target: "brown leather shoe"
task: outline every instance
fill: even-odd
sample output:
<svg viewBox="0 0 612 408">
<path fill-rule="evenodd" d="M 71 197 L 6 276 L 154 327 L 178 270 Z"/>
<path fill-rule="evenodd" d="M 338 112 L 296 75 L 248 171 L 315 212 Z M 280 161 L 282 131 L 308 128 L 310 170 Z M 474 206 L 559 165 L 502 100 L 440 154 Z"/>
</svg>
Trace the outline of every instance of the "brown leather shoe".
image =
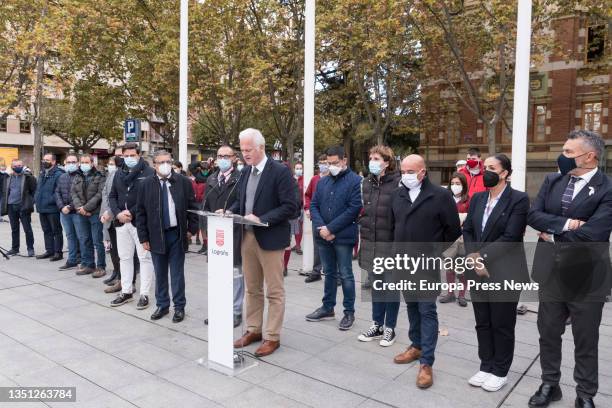
<svg viewBox="0 0 612 408">
<path fill-rule="evenodd" d="M 262 334 L 260 333 L 252 333 L 247 331 L 242 337 L 234 342 L 234 348 L 240 348 L 245 347 L 255 342 L 263 340 L 262 339 Z"/>
<path fill-rule="evenodd" d="M 407 364 L 415 361 L 421 358 L 421 350 L 418 349 L 412 346 L 411 346 L 404 352 L 399 354 L 394 357 L 394 363 L 399 364 Z"/>
<path fill-rule="evenodd" d="M 280 341 L 264 340 L 263 344 L 255 351 L 254 355 L 257 357 L 263 357 L 271 354 L 277 349 L 280 347 Z"/>
<path fill-rule="evenodd" d="M 93 278 L 100 278 L 106 275 L 106 270 L 102 268 L 96 268 L 94 273 L 92 275 Z"/>
<path fill-rule="evenodd" d="M 416 384 L 418 388 L 423 389 L 430 388 L 433 384 L 433 374 L 431 366 L 425 364 L 421 364 L 417 377 Z"/>
<path fill-rule="evenodd" d="M 115 293 L 120 291 L 121 289 L 121 283 L 120 281 L 116 281 L 112 286 L 109 286 L 106 288 L 104 290 L 105 293 Z"/>
</svg>

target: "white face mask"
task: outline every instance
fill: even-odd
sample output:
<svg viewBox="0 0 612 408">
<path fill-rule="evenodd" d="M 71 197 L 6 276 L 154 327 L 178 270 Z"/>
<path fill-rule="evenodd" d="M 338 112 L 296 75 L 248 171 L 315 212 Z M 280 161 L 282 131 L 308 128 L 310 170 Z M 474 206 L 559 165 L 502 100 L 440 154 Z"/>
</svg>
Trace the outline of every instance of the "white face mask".
<svg viewBox="0 0 612 408">
<path fill-rule="evenodd" d="M 415 174 L 402 174 L 401 179 L 402 183 L 409 189 L 413 189 L 417 188 L 420 184 L 421 183 L 418 179 L 418 174 L 414 173 Z"/>
<path fill-rule="evenodd" d="M 109 165 L 108 164 L 107 169 L 109 173 L 114 173 L 116 171 L 117 167 L 114 165 Z"/>
<path fill-rule="evenodd" d="M 336 176 L 340 173 L 342 169 L 340 166 L 332 165 L 333 166 L 329 166 L 329 171 L 332 176 Z"/>
<path fill-rule="evenodd" d="M 158 168 L 158 172 L 162 177 L 166 177 L 171 174 L 172 168 L 172 166 L 168 163 L 162 163 Z"/>
<path fill-rule="evenodd" d="M 451 185 L 450 188 L 454 195 L 460 195 L 458 194 L 462 193 L 463 189 L 461 185 Z"/>
<path fill-rule="evenodd" d="M 477 175 L 479 174 L 481 169 L 477 166 L 478 167 L 474 168 L 473 169 L 468 167 L 468 171 L 473 175 Z"/>
</svg>

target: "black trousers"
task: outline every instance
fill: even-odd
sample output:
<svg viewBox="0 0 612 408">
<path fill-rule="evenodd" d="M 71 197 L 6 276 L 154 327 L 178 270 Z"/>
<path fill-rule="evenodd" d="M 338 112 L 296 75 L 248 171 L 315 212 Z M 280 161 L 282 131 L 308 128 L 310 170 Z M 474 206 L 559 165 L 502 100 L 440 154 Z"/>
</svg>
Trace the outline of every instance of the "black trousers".
<svg viewBox="0 0 612 408">
<path fill-rule="evenodd" d="M 506 377 L 513 361 L 515 341 L 516 310 L 518 302 L 489 302 L 485 301 L 481 302 L 476 301 L 472 303 L 476 324 L 476 330 L 478 342 L 478 352 L 481 362 L 480 371 L 487 372 L 499 377 Z"/>
<path fill-rule="evenodd" d="M 12 249 L 18 251 L 20 246 L 20 222 L 25 233 L 27 249 L 32 251 L 34 247 L 34 237 L 31 225 L 31 211 L 21 211 L 21 204 L 8 204 L 8 213 L 12 235 Z"/>
<path fill-rule="evenodd" d="M 562 347 L 562 336 L 565 331 L 567 317 L 571 317 L 572 332 L 574 337 L 574 379 L 576 383 L 576 392 L 579 397 L 591 398 L 596 395 L 598 388 L 598 350 L 599 330 L 604 302 L 540 302 L 537 323 L 540 336 L 539 342 L 540 346 L 540 361 L 542 372 L 542 381 L 546 384 L 555 385 L 559 383 L 561 375 Z"/>
<path fill-rule="evenodd" d="M 63 249 L 63 231 L 60 219 L 60 215 L 58 211 L 57 213 L 39 213 L 39 217 L 44 236 L 45 252 L 55 254 L 62 253 Z"/>
</svg>

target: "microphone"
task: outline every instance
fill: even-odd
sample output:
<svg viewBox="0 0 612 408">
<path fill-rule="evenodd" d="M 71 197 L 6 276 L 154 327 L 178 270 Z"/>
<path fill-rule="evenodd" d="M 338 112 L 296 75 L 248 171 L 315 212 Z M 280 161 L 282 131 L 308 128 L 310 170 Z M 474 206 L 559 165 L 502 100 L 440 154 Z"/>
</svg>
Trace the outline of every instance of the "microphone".
<svg viewBox="0 0 612 408">
<path fill-rule="evenodd" d="M 245 169 L 243 169 L 240 173 L 238 179 L 232 188 L 230 192 L 227 196 L 223 207 L 223 211 L 225 214 L 227 206 L 229 198 L 232 194 L 237 185 L 240 183 L 242 176 L 245 171 Z"/>
</svg>

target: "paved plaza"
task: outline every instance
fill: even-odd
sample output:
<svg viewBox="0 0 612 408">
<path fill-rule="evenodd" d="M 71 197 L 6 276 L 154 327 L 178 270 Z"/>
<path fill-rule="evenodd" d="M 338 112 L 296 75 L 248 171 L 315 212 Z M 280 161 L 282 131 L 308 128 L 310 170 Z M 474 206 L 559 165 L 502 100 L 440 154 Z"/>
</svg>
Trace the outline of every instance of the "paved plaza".
<svg viewBox="0 0 612 408">
<path fill-rule="evenodd" d="M 74 270 L 59 272 L 60 263 L 23 257 L 0 259 L 0 386 L 75 386 L 77 391 L 77 403 L 0 403 L 0 407 L 84 407 L 99 408 L 144 407 L 284 407 L 416 407 L 421 408 L 526 407 L 528 398 L 539 386 L 540 368 L 538 358 L 537 305 L 530 305 L 532 311 L 518 318 L 515 357 L 507 385 L 499 392 L 491 393 L 468 386 L 467 379 L 479 369 L 472 307 L 462 308 L 455 304 L 438 305 L 441 334 L 437 347 L 433 387 L 427 390 L 416 389 L 415 381 L 418 368 L 415 364 L 395 365 L 391 359 L 408 345 L 406 308 L 400 311 L 397 342 L 389 348 L 382 348 L 376 343 L 359 343 L 356 335 L 370 325 L 370 303 L 357 301 L 355 327 L 347 332 L 338 331 L 337 320 L 310 324 L 303 317 L 320 305 L 323 289 L 322 281 L 307 285 L 297 273 L 302 259 L 293 253 L 285 286 L 287 304 L 280 349 L 272 355 L 261 359 L 256 366 L 232 378 L 209 370 L 197 361 L 206 357 L 208 333 L 203 321 L 207 314 L 207 265 L 205 256 L 189 252 L 186 262 L 187 305 L 185 321 L 174 325 L 168 317 L 156 322 L 148 320 L 154 307 L 138 312 L 135 301 L 116 309 L 108 306 L 114 295 L 104 294 L 102 280 L 76 276 Z M 612 407 L 612 306 L 607 304 L 600 332 L 599 393 L 595 400 L 599 407 Z M 564 335 L 562 387 L 565 399 L 550 406 L 557 408 L 573 407 L 575 397 L 572 374 L 573 360 L 572 334 Z M 10 248 L 10 228 L 8 223 L 0 223 L 0 245 Z M 34 223 L 37 253 L 42 253 L 42 233 L 35 214 Z M 341 315 L 341 306 L 336 308 L 336 316 Z"/>
</svg>

